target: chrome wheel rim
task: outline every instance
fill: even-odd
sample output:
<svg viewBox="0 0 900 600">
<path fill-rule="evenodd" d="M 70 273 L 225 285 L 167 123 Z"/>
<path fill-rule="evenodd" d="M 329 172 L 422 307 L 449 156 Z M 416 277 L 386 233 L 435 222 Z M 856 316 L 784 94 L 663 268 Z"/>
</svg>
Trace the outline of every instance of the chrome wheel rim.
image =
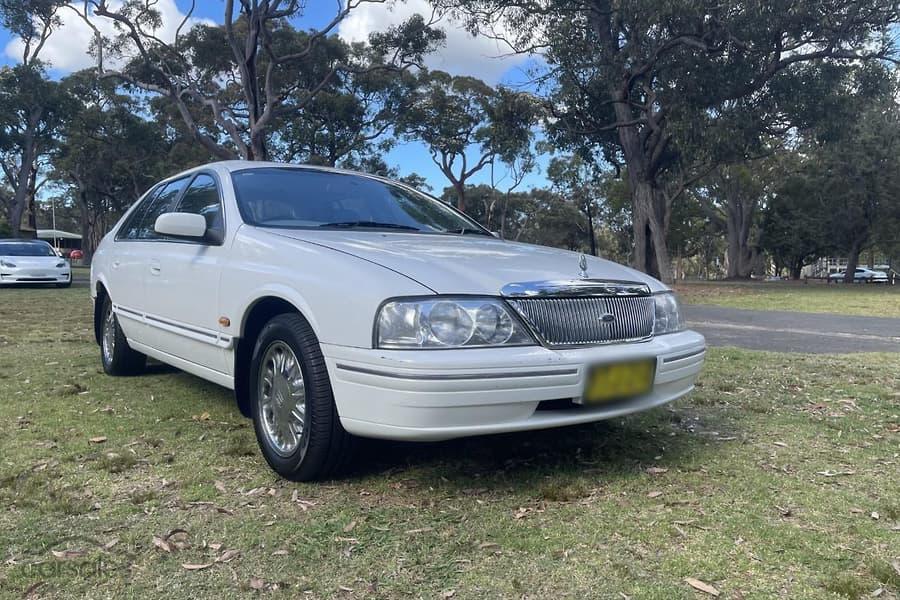
<svg viewBox="0 0 900 600">
<path fill-rule="evenodd" d="M 299 362 L 292 349 L 283 341 L 275 341 L 269 345 L 264 354 L 259 373 L 259 407 L 262 430 L 271 448 L 282 457 L 294 454 L 305 440 L 306 422 L 306 404 L 305 385 Z"/>
<path fill-rule="evenodd" d="M 107 310 L 103 325 L 102 346 L 103 357 L 106 363 L 112 363 L 115 348 L 115 328 L 116 326 L 114 313 L 111 306 Z"/>
</svg>

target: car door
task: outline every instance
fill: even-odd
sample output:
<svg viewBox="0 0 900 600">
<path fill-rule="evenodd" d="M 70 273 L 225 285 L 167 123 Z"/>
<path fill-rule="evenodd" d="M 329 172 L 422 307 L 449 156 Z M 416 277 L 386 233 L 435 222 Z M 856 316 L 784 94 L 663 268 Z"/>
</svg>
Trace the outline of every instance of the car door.
<svg viewBox="0 0 900 600">
<path fill-rule="evenodd" d="M 161 184 L 146 194 L 129 214 L 116 233 L 111 251 L 104 270 L 105 283 L 124 334 L 128 339 L 143 343 L 145 336 L 145 327 L 143 317 L 145 259 L 141 255 L 140 235 L 143 217 L 166 185 Z"/>
<path fill-rule="evenodd" d="M 208 234 L 202 239 L 177 239 L 161 236 L 149 248 L 145 285 L 147 302 L 146 317 L 149 328 L 149 345 L 160 351 L 221 373 L 226 373 L 225 352 L 231 338 L 222 335 L 219 323 L 218 300 L 219 281 L 225 249 L 223 243 L 225 228 L 220 186 L 214 173 L 204 171 L 194 175 L 175 203 L 167 209 L 173 212 L 186 212 L 205 216 Z"/>
</svg>

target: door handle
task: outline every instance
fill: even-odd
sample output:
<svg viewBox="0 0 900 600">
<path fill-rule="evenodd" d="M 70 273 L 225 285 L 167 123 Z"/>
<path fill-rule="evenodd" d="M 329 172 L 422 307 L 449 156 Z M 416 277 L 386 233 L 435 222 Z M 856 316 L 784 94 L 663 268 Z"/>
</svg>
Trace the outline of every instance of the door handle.
<svg viewBox="0 0 900 600">
<path fill-rule="evenodd" d="M 113 269 L 117 269 L 120 265 L 120 261 L 116 260 L 114 261 L 113 261 L 111 266 L 112 266 Z"/>
<path fill-rule="evenodd" d="M 150 266 L 150 271 L 151 275 L 159 276 L 161 269 L 159 262 L 154 260 L 155 261 L 151 261 Z"/>
</svg>

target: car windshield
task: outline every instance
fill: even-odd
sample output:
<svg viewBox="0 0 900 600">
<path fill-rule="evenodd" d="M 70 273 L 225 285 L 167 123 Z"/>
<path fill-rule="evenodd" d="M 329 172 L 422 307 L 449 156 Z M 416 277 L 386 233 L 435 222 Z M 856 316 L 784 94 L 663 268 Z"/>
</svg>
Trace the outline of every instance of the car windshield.
<svg viewBox="0 0 900 600">
<path fill-rule="evenodd" d="M 245 223 L 264 227 L 316 229 L 375 229 L 430 233 L 476 234 L 491 235 L 474 221 L 439 200 L 407 188 L 360 175 L 284 167 L 259 167 L 232 172 L 232 178 L 240 211 Z"/>
<path fill-rule="evenodd" d="M 0 243 L 0 256 L 18 256 L 22 257 L 29 256 L 39 257 L 56 256 L 55 252 L 49 244 L 39 243 L 17 242 L 8 243 Z"/>
</svg>

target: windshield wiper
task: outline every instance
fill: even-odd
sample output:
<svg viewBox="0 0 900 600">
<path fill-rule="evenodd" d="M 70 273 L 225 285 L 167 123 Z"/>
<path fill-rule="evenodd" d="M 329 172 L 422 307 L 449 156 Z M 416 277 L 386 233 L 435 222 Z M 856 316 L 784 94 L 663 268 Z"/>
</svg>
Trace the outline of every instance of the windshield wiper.
<svg viewBox="0 0 900 600">
<path fill-rule="evenodd" d="M 411 226 L 393 223 L 389 223 L 372 221 L 346 221 L 344 222 L 335 222 L 322 224 L 318 226 L 322 228 L 328 227 L 343 228 L 352 228 L 356 227 L 369 228 L 380 228 L 397 229 L 413 231 L 421 231 L 421 229 Z"/>
<path fill-rule="evenodd" d="M 493 237 L 493 235 L 481 229 L 465 227 L 462 228 L 453 232 L 462 235 L 470 234 L 483 235 Z"/>
</svg>

